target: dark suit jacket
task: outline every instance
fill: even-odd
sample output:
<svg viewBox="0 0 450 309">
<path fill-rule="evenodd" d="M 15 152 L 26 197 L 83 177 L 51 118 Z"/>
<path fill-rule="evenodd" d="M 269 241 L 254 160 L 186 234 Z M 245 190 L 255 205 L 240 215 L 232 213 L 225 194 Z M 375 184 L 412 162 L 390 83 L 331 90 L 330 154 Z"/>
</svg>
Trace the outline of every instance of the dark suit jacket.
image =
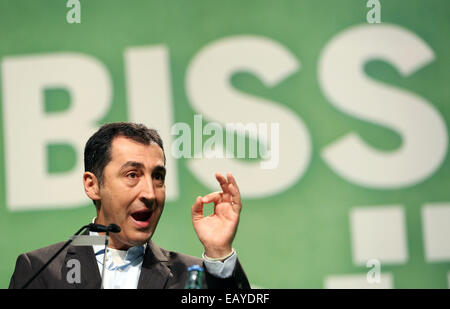
<svg viewBox="0 0 450 309">
<path fill-rule="evenodd" d="M 59 255 L 29 286 L 29 288 L 60 289 L 70 289 L 77 288 L 92 289 L 101 288 L 101 277 L 92 246 L 74 246 L 68 245 Z M 150 240 L 145 252 L 138 284 L 138 289 L 183 289 L 188 276 L 187 268 L 192 265 L 202 265 L 203 259 L 162 249 Z M 9 288 L 21 288 L 65 243 L 59 243 L 20 255 L 17 260 L 14 272 L 10 282 Z M 205 272 L 204 280 L 205 288 L 221 289 L 232 288 L 250 288 L 249 282 L 238 260 L 231 278 L 221 279 L 209 274 L 204 266 Z M 72 259 L 80 261 L 81 278 L 80 283 L 68 283 L 67 274 L 74 266 L 67 262 Z"/>
</svg>

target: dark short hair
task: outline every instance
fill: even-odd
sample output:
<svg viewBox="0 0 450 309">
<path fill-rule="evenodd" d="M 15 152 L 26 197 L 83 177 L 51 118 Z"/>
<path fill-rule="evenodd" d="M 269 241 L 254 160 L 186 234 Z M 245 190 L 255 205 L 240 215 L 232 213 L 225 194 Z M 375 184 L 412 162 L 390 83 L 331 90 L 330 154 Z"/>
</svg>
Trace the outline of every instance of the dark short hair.
<svg viewBox="0 0 450 309">
<path fill-rule="evenodd" d="M 85 146 L 84 153 L 84 161 L 85 171 L 92 172 L 97 178 L 100 186 L 103 182 L 103 173 L 106 166 L 111 160 L 111 148 L 112 142 L 115 137 L 122 136 L 129 138 L 141 144 L 148 145 L 155 143 L 161 147 L 164 155 L 164 165 L 166 162 L 162 139 L 156 130 L 147 128 L 146 125 L 127 122 L 115 122 L 106 124 L 105 124 L 99 128 L 99 130 L 90 137 Z"/>
</svg>

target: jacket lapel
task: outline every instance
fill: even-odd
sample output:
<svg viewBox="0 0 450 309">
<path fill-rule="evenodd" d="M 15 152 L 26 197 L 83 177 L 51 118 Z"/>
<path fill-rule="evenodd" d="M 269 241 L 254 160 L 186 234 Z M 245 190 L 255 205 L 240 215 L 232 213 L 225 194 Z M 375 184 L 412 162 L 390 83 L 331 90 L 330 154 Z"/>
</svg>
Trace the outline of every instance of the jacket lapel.
<svg viewBox="0 0 450 309">
<path fill-rule="evenodd" d="M 80 270 L 81 274 L 79 283 L 74 283 L 70 284 L 69 288 L 95 289 L 99 289 L 101 286 L 101 277 L 96 258 L 95 259 L 94 251 L 92 246 L 69 246 L 65 259 L 64 264 L 63 276 L 65 278 L 69 270 L 65 265 L 72 259 L 73 259 L 79 262 Z M 87 235 L 88 231 L 82 234 Z"/>
<path fill-rule="evenodd" d="M 140 277 L 138 283 L 138 289 L 163 289 L 165 286 L 167 281 L 172 274 L 168 266 L 168 259 L 163 253 L 159 247 L 150 240 L 147 245 L 142 265 Z"/>
<path fill-rule="evenodd" d="M 172 274 L 169 268 L 169 261 L 160 248 L 150 240 L 147 245 L 141 269 L 141 273 L 139 279 L 137 289 L 163 289 L 166 285 L 167 281 L 172 275 Z M 81 276 L 80 283 L 69 284 L 68 288 L 97 289 L 101 287 L 101 276 L 92 246 L 69 246 L 67 253 L 65 257 L 62 273 L 64 279 L 69 271 L 71 270 L 64 266 L 68 264 L 69 260 L 74 259 L 79 261 Z"/>
</svg>

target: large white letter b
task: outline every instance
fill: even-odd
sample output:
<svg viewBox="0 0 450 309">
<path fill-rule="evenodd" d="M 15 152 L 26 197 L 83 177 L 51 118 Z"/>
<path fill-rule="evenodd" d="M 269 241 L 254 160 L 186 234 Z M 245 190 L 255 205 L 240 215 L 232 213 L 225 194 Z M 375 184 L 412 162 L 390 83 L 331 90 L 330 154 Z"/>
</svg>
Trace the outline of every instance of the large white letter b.
<svg viewBox="0 0 450 309">
<path fill-rule="evenodd" d="M 96 123 L 105 114 L 110 103 L 111 85 L 108 74 L 101 63 L 88 56 L 72 53 L 62 53 L 38 56 L 9 57 L 4 59 L 2 65 L 3 89 L 3 101 L 7 206 L 11 210 L 18 210 L 44 208 L 71 207 L 81 205 L 88 201 L 82 188 L 83 150 L 87 139 L 98 127 Z M 77 161 L 74 168 L 63 173 L 51 174 L 47 173 L 47 148 L 49 144 L 68 144 L 75 150 Z M 70 107 L 62 112 L 45 113 L 43 92 L 47 88 L 61 88 L 67 90 L 71 98 Z"/>
</svg>

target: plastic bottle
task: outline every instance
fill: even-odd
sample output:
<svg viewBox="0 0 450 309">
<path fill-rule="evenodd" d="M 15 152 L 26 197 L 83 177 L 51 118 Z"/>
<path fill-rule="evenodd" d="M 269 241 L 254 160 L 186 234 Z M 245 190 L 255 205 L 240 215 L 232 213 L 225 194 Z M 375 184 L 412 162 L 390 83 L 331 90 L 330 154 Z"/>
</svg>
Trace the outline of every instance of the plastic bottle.
<svg viewBox="0 0 450 309">
<path fill-rule="evenodd" d="M 185 289 L 203 289 L 203 269 L 201 266 L 197 265 L 193 265 L 193 266 L 188 267 L 188 278 L 185 287 Z"/>
</svg>

